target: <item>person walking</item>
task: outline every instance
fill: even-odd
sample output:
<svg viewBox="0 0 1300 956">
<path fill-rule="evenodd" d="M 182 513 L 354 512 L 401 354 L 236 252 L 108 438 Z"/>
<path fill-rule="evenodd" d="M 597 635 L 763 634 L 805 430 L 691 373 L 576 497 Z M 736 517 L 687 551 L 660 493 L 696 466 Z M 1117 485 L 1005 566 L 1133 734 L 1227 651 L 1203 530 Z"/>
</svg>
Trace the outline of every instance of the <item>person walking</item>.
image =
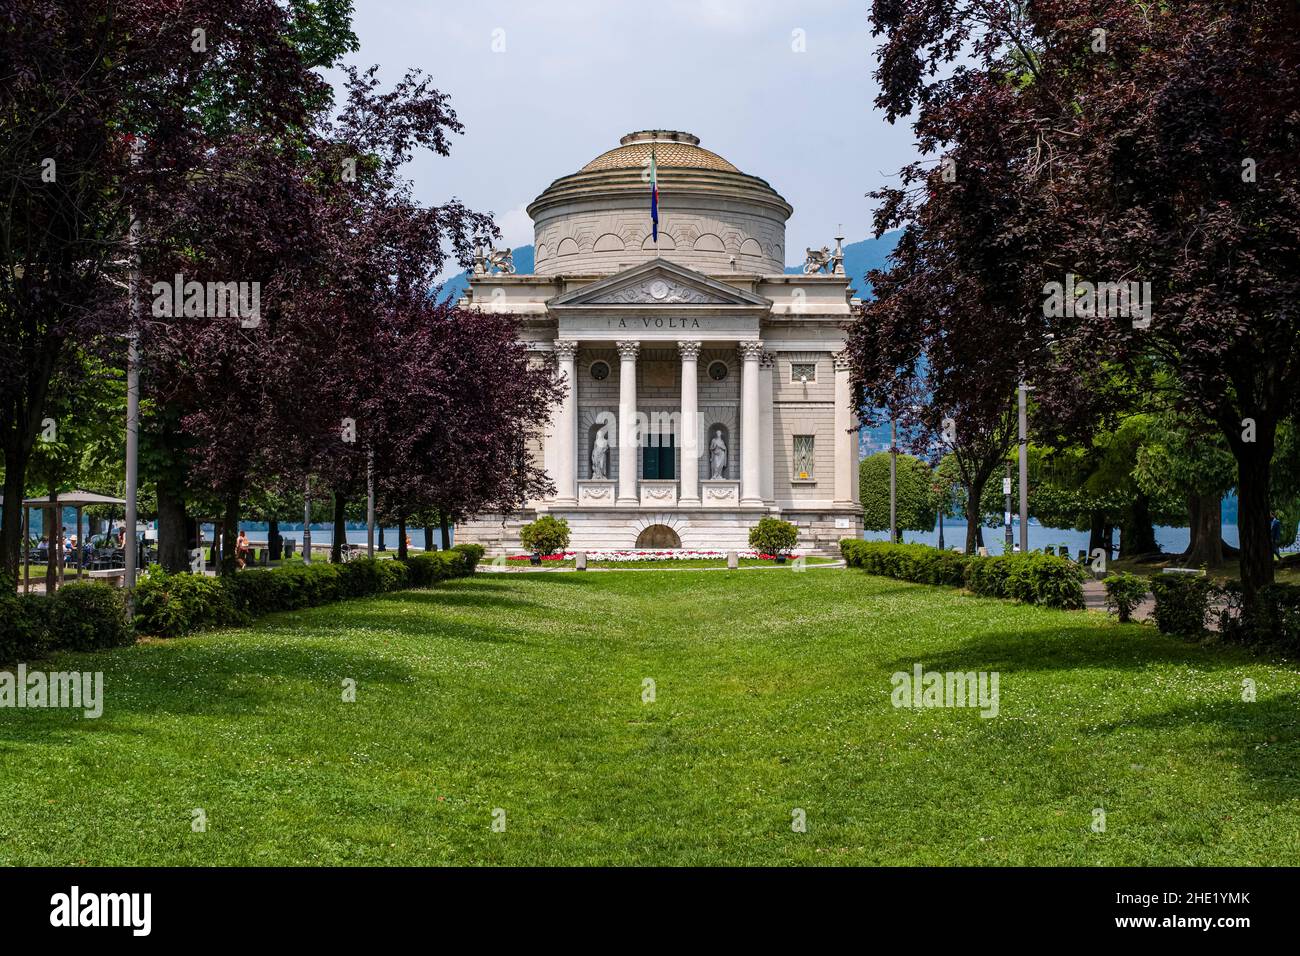
<svg viewBox="0 0 1300 956">
<path fill-rule="evenodd" d="M 1270 517 L 1270 538 L 1273 554 L 1275 560 L 1280 560 L 1280 547 L 1282 532 L 1282 524 L 1276 512 L 1271 512 Z"/>
</svg>

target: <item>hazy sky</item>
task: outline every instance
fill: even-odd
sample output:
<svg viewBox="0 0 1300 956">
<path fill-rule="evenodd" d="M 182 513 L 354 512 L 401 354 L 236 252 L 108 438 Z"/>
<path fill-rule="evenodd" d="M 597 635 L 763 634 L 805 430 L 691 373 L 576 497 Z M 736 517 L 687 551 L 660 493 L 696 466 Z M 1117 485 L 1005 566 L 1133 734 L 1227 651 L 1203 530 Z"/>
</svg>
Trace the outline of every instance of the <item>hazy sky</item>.
<svg viewBox="0 0 1300 956">
<path fill-rule="evenodd" d="M 573 172 L 634 129 L 659 128 L 686 130 L 745 172 L 767 179 L 794 207 L 785 244 L 792 264 L 806 246 L 830 244 L 840 222 L 850 242 L 869 235 L 872 203 L 863 194 L 888 180 L 914 155 L 913 137 L 907 125 L 889 126 L 871 105 L 876 93 L 866 4 L 819 0 L 602 0 L 481 0 L 356 0 L 355 28 L 362 49 L 349 60 L 361 67 L 378 62 L 384 82 L 393 83 L 408 66 L 424 69 L 450 100 L 466 130 L 454 142 L 450 158 L 421 156 L 409 168 L 420 200 L 433 204 L 455 195 L 475 209 L 493 212 L 510 246 L 532 243 L 533 235 L 524 207 L 554 179 Z"/>
</svg>

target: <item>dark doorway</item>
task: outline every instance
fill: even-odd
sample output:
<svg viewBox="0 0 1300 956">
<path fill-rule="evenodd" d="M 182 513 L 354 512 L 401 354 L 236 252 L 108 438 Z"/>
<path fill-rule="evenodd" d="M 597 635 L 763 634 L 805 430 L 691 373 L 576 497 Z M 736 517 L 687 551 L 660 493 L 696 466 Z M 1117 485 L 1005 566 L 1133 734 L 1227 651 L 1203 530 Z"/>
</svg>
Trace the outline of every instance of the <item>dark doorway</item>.
<svg viewBox="0 0 1300 956">
<path fill-rule="evenodd" d="M 639 535 L 636 542 L 636 549 L 674 549 L 681 548 L 680 538 L 672 528 L 661 524 L 657 524 L 646 527 Z"/>
<path fill-rule="evenodd" d="M 649 480 L 659 479 L 670 480 L 676 478 L 675 459 L 675 438 L 671 435 L 651 435 L 651 444 L 647 444 L 642 451 L 642 478 Z"/>
</svg>

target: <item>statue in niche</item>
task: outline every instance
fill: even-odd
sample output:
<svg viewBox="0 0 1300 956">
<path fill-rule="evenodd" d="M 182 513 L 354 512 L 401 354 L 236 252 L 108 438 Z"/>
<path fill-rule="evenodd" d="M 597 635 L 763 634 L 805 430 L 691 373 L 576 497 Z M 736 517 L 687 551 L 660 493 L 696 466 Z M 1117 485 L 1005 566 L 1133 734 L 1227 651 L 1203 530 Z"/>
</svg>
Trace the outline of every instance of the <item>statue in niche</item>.
<svg viewBox="0 0 1300 956">
<path fill-rule="evenodd" d="M 610 444 L 606 436 L 606 430 L 602 428 L 596 433 L 591 454 L 591 474 L 593 479 L 602 480 L 607 479 L 608 457 Z"/>
<path fill-rule="evenodd" d="M 710 442 L 710 476 L 711 480 L 725 479 L 725 471 L 727 463 L 727 450 L 726 443 L 722 436 L 721 429 L 715 429 L 714 435 Z"/>
</svg>

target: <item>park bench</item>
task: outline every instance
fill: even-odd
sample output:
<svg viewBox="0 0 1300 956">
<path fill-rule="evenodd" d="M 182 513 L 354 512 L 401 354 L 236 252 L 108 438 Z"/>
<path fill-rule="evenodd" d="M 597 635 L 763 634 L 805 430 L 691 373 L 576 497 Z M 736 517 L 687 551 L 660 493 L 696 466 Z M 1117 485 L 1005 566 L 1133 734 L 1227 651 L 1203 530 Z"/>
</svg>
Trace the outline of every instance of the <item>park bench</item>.
<svg viewBox="0 0 1300 956">
<path fill-rule="evenodd" d="M 1174 567 L 1167 567 L 1162 570 L 1161 574 L 1178 574 L 1204 576 L 1207 572 L 1203 569 L 1198 569 Z"/>
<path fill-rule="evenodd" d="M 99 579 L 118 587 L 124 586 L 125 580 L 125 568 L 111 568 L 105 569 L 89 570 L 85 572 L 86 577 L 92 579 Z"/>
</svg>

